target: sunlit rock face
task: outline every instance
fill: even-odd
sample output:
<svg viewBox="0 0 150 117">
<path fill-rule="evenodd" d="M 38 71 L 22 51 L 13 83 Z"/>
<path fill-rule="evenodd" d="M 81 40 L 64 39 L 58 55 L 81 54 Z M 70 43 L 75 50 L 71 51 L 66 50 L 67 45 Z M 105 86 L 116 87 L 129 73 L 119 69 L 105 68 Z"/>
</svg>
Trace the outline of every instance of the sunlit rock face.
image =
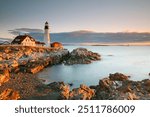
<svg viewBox="0 0 150 117">
<path fill-rule="evenodd" d="M 94 89 L 95 89 L 95 97 L 94 95 L 93 99 L 102 100 L 133 100 L 150 99 L 150 80 L 148 79 L 140 81 L 133 81 L 128 79 L 128 76 L 125 75 L 121 73 L 113 73 L 115 74 L 110 74 L 108 78 L 101 79 L 99 82 L 99 85 L 90 87 Z"/>
<path fill-rule="evenodd" d="M 8 81 L 9 81 L 10 77 L 9 71 L 6 69 L 1 71 L 0 72 L 0 86 L 4 83 Z"/>
<path fill-rule="evenodd" d="M 45 68 L 46 66 L 56 64 L 61 63 L 68 54 L 69 52 L 68 50 L 60 48 L 47 48 L 41 47 L 23 46 L 1 46 L 0 49 L 0 70 L 7 69 L 5 68 L 9 69 L 10 72 L 14 72 L 16 73 L 22 71 L 20 72 L 36 73 Z"/>
<path fill-rule="evenodd" d="M 88 64 L 92 62 L 92 61 L 96 61 L 101 59 L 101 56 L 97 53 L 95 53 L 91 51 L 89 51 L 85 48 L 76 48 L 78 49 L 74 49 L 70 54 L 68 60 L 66 60 L 66 64 L 68 65 L 77 64 Z"/>
<path fill-rule="evenodd" d="M 20 99 L 20 96 L 18 91 L 15 91 L 11 89 L 5 89 L 0 95 L 0 100 L 16 100 Z"/>
<path fill-rule="evenodd" d="M 70 91 L 70 89 L 69 85 L 64 83 L 65 82 L 55 82 L 48 84 L 48 87 L 55 92 L 59 93 L 58 94 L 58 95 L 57 99 L 61 99 L 65 100 L 63 99 L 67 100 L 65 99 L 70 100 L 88 100 L 92 99 L 93 96 L 94 98 L 95 93 L 93 89 L 91 89 L 87 86 L 83 84 L 81 84 L 79 88 L 74 88 L 74 89 Z"/>
<path fill-rule="evenodd" d="M 71 91 L 69 97 L 69 99 L 74 100 L 89 100 L 93 98 L 95 94 L 94 90 L 89 88 L 88 86 L 81 84 L 79 88 L 76 88 Z"/>
</svg>

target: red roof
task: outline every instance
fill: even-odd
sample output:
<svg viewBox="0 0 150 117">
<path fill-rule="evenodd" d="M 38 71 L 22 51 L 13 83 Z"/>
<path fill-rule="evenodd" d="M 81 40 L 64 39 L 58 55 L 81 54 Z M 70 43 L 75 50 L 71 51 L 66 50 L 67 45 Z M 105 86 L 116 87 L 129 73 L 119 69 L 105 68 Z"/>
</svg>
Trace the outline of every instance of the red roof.
<svg viewBox="0 0 150 117">
<path fill-rule="evenodd" d="M 63 47 L 62 43 L 58 42 L 53 42 L 52 44 L 51 42 L 51 47 Z"/>
</svg>

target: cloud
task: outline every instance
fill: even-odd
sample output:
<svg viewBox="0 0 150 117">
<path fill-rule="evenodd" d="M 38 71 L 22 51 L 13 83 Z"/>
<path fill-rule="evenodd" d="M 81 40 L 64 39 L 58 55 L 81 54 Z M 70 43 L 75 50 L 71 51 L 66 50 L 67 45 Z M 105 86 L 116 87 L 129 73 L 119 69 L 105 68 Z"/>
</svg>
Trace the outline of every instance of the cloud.
<svg viewBox="0 0 150 117">
<path fill-rule="evenodd" d="M 16 28 L 18 29 L 8 30 L 9 32 L 10 33 L 14 35 L 16 35 L 28 33 L 42 33 L 44 31 L 42 29 L 38 29 L 24 28 Z"/>
</svg>

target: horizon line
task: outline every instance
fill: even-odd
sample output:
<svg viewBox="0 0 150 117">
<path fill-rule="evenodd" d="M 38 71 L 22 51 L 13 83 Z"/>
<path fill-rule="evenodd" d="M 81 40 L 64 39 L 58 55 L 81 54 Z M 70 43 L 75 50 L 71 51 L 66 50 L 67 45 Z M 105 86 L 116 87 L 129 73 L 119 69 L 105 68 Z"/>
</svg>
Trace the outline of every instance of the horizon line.
<svg viewBox="0 0 150 117">
<path fill-rule="evenodd" d="M 136 33 L 136 34 L 146 34 L 147 33 L 147 34 L 150 34 L 150 32 L 147 31 L 118 31 L 118 32 L 97 32 L 97 31 L 91 31 L 91 30 L 75 30 L 75 31 L 61 31 L 61 32 L 50 32 L 50 34 L 58 34 L 58 33 L 81 33 L 82 34 L 83 33 L 84 34 L 85 33 L 86 34 L 86 33 L 104 33 L 104 34 L 107 34 L 108 33 L 108 34 L 111 33 L 111 34 L 117 34 L 117 33 L 126 33 L 126 34 L 132 34 L 133 33 L 133 34 Z M 0 37 L 0 38 L 2 38 L 2 39 L 12 39 L 13 37 L 10 38 L 10 37 Z M 30 34 L 31 32 L 28 32 L 23 34 Z M 43 32 L 34 32 L 34 33 L 43 33 Z M 14 36 L 17 36 L 17 35 L 14 35 Z M 19 35 L 19 34 L 18 34 Z"/>
</svg>

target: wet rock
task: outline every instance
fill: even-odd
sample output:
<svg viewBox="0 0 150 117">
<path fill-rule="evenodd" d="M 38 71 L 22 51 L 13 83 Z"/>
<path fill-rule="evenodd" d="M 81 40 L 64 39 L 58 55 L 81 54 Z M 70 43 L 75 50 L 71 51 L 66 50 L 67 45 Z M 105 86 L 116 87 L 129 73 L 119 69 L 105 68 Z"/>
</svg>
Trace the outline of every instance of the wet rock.
<svg viewBox="0 0 150 117">
<path fill-rule="evenodd" d="M 113 81 L 108 78 L 103 78 L 105 79 L 101 79 L 99 82 L 99 85 L 96 86 L 95 91 L 95 97 L 94 95 L 93 99 L 101 100 L 105 100 L 106 99 L 107 100 L 114 99 L 114 96 L 117 94 L 114 94 L 118 92 L 115 92 L 116 88 L 116 86 L 117 84 Z"/>
<path fill-rule="evenodd" d="M 96 89 L 97 86 L 91 85 L 93 86 L 89 86 L 89 88 L 94 89 Z"/>
<path fill-rule="evenodd" d="M 60 91 L 60 87 L 65 86 L 65 83 L 63 82 L 53 82 L 47 85 L 47 86 L 51 89 L 55 91 Z"/>
<path fill-rule="evenodd" d="M 69 97 L 69 99 L 74 100 L 90 100 L 93 96 L 94 98 L 95 93 L 93 89 L 91 89 L 87 86 L 82 84 L 81 86 L 80 84 L 80 88 L 76 88 L 71 91 Z"/>
<path fill-rule="evenodd" d="M 58 99 L 68 99 L 69 97 L 70 88 L 69 85 L 68 85 L 63 82 L 54 82 L 52 83 L 51 83 L 47 85 L 52 91 L 60 93 L 59 94 Z"/>
<path fill-rule="evenodd" d="M 108 78 L 105 78 L 99 81 L 99 86 L 101 89 L 102 90 L 109 90 L 114 89 L 114 82 L 112 81 Z"/>
<path fill-rule="evenodd" d="M 68 83 L 68 84 L 71 88 L 73 85 L 73 83 Z"/>
<path fill-rule="evenodd" d="M 15 91 L 11 89 L 7 89 L 3 91 L 0 95 L 0 100 L 16 100 L 20 99 L 20 96 L 18 91 Z"/>
<path fill-rule="evenodd" d="M 110 74 L 109 77 L 111 80 L 116 81 L 121 81 L 128 80 L 128 76 L 125 75 L 121 73 L 117 73 L 113 74 Z"/>
<path fill-rule="evenodd" d="M 76 64 L 88 64 L 92 62 L 92 61 L 96 61 L 101 59 L 101 57 L 98 53 L 94 53 L 90 51 L 86 50 L 88 49 L 82 48 L 76 48 L 78 49 L 74 49 L 70 54 L 68 58 L 69 59 L 67 59 L 65 64 L 69 65 Z"/>
</svg>

